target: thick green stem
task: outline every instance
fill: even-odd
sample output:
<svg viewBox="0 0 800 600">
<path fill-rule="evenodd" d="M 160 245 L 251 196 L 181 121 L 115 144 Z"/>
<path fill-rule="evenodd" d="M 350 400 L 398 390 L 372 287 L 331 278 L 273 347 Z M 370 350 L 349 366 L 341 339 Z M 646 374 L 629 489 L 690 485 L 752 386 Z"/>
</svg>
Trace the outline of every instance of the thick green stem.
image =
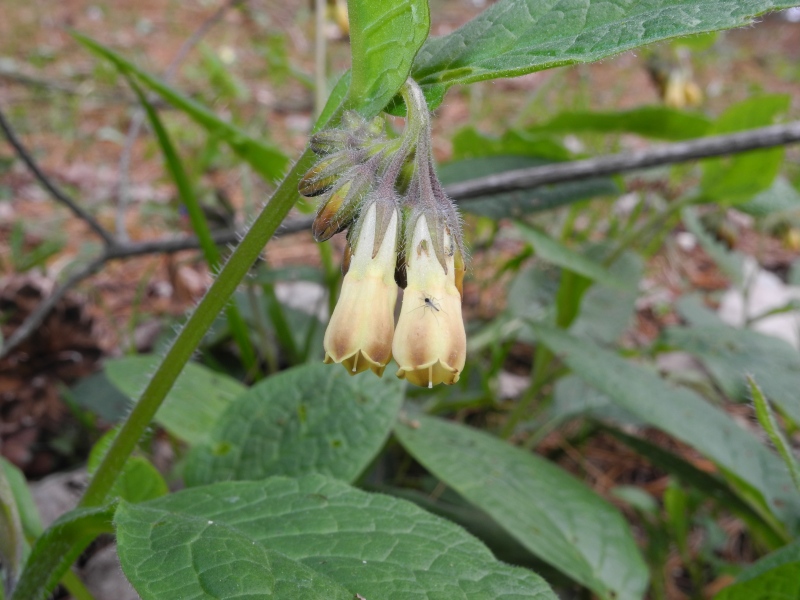
<svg viewBox="0 0 800 600">
<path fill-rule="evenodd" d="M 101 505 L 128 457 L 132 452 L 185 365 L 214 321 L 293 205 L 297 197 L 297 187 L 300 177 L 312 166 L 313 154 L 307 149 L 289 173 L 220 272 L 218 276 L 168 351 L 164 359 L 137 403 L 125 421 L 90 483 L 80 503 L 84 507 Z"/>
</svg>

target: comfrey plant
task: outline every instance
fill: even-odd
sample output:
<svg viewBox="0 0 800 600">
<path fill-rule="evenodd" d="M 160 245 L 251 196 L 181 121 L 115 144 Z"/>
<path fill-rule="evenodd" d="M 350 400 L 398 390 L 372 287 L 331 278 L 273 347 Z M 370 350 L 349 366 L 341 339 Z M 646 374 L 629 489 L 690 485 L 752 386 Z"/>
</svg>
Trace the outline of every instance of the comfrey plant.
<svg viewBox="0 0 800 600">
<path fill-rule="evenodd" d="M 546 565 L 565 596 L 590 595 L 601 600 L 660 598 L 657 582 L 667 568 L 647 564 L 625 514 L 578 479 L 542 457 L 474 427 L 424 413 L 461 406 L 487 413 L 487 424 L 505 418 L 505 407 L 482 381 L 448 390 L 447 403 L 406 402 L 407 387 L 395 379 L 355 378 L 321 364 L 298 364 L 248 387 L 224 373 L 188 362 L 297 200 L 298 191 L 322 200 L 312 231 L 319 241 L 348 230 L 344 284 L 324 339 L 326 362 L 342 363 L 349 374 L 371 370 L 380 376 L 393 357 L 400 377 L 420 386 L 455 383 L 464 367 L 466 343 L 460 305 L 465 253 L 457 211 L 444 193 L 433 167 L 429 110 L 439 106 L 450 87 L 598 60 L 653 42 L 748 24 L 761 13 L 797 4 L 797 0 L 649 0 L 641 2 L 497 0 L 472 21 L 442 37 L 430 37 L 428 0 L 348 0 L 352 62 L 322 109 L 311 144 L 287 172 L 290 157 L 262 138 L 263 128 L 254 136 L 94 40 L 75 35 L 83 45 L 116 67 L 140 97 L 182 197 L 188 200 L 194 189 L 145 91 L 159 94 L 276 188 L 164 355 L 152 361 L 130 356 L 106 367 L 106 376 L 135 401 L 123 422 L 96 446 L 89 462 L 93 475 L 78 505 L 45 530 L 30 514 L 31 500 L 22 475 L 0 461 L 0 600 L 39 600 L 62 582 L 76 599 L 91 597 L 70 567 L 98 534 L 114 534 L 122 570 L 143 600 L 187 598 L 309 600 L 397 599 L 440 600 L 557 600 L 558 594 L 530 568 Z M 712 491 L 720 513 L 738 515 L 763 547 L 776 550 L 771 567 L 743 573 L 741 593 L 723 591 L 718 600 L 747 600 L 795 582 L 800 500 L 793 485 L 800 477 L 789 446 L 770 428 L 781 457 L 701 395 L 660 378 L 651 367 L 628 361 L 572 324 L 593 284 L 619 298 L 637 287 L 583 254 L 519 222 L 540 254 L 562 268 L 554 311 L 539 321 L 520 315 L 537 340 L 530 387 L 506 421 L 506 438 L 531 420 L 533 401 L 582 400 L 591 387 L 636 420 L 678 439 L 716 466 L 707 472 L 630 433 L 627 418 L 615 434 L 685 484 Z M 187 449 L 180 473 L 187 488 L 173 494 L 139 442 L 155 422 Z M 726 198 L 764 169 L 734 160 L 731 178 L 719 163 L 708 164 L 710 187 L 690 200 Z M 665 121 L 669 137 L 691 137 L 679 125 L 704 135 L 706 120 L 648 108 L 648 122 Z M 664 501 L 671 530 L 688 532 L 688 499 L 677 490 Z M 403 135 L 384 136 L 381 112 L 397 107 L 398 90 L 408 111 Z M 788 100 L 762 99 L 749 106 L 754 119 L 771 119 Z M 399 446 L 426 471 L 418 478 L 412 470 L 380 456 Z M 713 346 L 675 327 L 669 345 Z M 720 121 L 725 131 L 752 120 L 740 107 Z M 781 415 L 800 422 L 794 395 L 788 394 Z M 680 199 L 655 216 L 667 227 Z M 773 362 L 796 374 L 784 347 Z M 740 340 L 714 326 L 713 341 Z M 426 493 L 433 481 L 453 494 Z M 762 415 L 771 410 L 752 384 Z M 399 287 L 404 289 L 399 319 L 394 322 Z M 483 536 L 491 549 L 449 518 Z M 495 558 L 502 554 L 524 566 L 510 566 Z M 114 258 L 120 247 L 112 244 L 103 256 Z M 711 587 L 698 579 L 697 594 Z M 656 227 L 651 217 L 640 232 Z M 230 309 L 231 332 L 238 320 Z"/>
<path fill-rule="evenodd" d="M 444 192 L 433 165 L 429 111 L 421 89 L 410 78 L 400 91 L 407 107 L 406 128 L 400 140 L 388 140 L 383 132 L 381 116 L 369 122 L 354 112 L 344 113 L 340 127 L 313 135 L 310 148 L 323 158 L 300 180 L 299 192 L 307 197 L 322 196 L 313 228 L 315 239 L 323 242 L 339 231 L 348 230 L 342 291 L 324 338 L 325 363 L 342 363 L 352 375 L 370 369 L 380 377 L 393 355 L 399 366 L 397 376 L 421 386 L 456 383 L 465 363 L 466 338 L 461 311 L 465 257 L 460 221 L 455 205 Z M 399 287 L 405 288 L 399 320 L 395 326 L 395 306 Z"/>
</svg>

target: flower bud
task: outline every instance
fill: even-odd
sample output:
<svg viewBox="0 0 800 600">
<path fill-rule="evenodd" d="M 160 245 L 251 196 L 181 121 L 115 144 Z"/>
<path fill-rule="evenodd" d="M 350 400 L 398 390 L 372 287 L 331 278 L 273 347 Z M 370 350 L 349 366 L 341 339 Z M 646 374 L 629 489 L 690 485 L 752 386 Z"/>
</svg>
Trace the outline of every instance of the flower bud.
<svg viewBox="0 0 800 600">
<path fill-rule="evenodd" d="M 397 376 L 417 385 L 431 387 L 438 383 L 452 384 L 457 382 L 465 364 L 466 350 L 466 338 L 461 309 L 461 296 L 457 283 L 463 276 L 464 266 L 460 251 L 449 252 L 445 259 L 446 270 L 437 258 L 425 214 L 412 221 L 413 228 L 412 241 L 406 256 L 407 285 L 405 289 L 400 316 L 396 328 L 392 351 L 399 366 Z M 449 248 L 452 244 L 450 231 L 444 230 L 445 246 Z"/>
<path fill-rule="evenodd" d="M 362 150 L 344 150 L 331 155 L 319 162 L 306 173 L 298 184 L 298 192 L 305 197 L 312 197 L 320 195 L 331 189 L 339 178 L 355 165 L 361 163 L 367 153 Z"/>
<path fill-rule="evenodd" d="M 378 231 L 377 205 L 373 202 L 367 209 L 359 226 L 358 239 L 350 260 L 349 268 L 343 280 L 342 289 L 324 337 L 325 363 L 342 363 L 352 375 L 370 369 L 380 377 L 391 357 L 394 326 L 394 310 L 397 297 L 397 287 L 394 280 L 398 223 L 398 209 L 393 209 L 383 240 L 379 242 L 377 252 L 373 252 Z"/>
</svg>

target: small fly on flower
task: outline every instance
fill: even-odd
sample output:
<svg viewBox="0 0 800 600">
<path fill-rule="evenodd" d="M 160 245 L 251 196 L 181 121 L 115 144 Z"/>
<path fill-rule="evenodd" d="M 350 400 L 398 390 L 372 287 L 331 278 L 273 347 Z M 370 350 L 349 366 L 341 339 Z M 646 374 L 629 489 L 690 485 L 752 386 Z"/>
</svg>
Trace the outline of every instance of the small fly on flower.
<svg viewBox="0 0 800 600">
<path fill-rule="evenodd" d="M 438 318 L 435 313 L 440 312 L 444 312 L 441 307 L 438 299 L 430 295 L 425 292 L 422 292 L 420 298 L 423 303 L 415 309 L 412 309 L 415 311 L 421 309 L 423 310 L 423 317 L 427 309 L 431 311 L 431 312 L 438 322 Z"/>
</svg>

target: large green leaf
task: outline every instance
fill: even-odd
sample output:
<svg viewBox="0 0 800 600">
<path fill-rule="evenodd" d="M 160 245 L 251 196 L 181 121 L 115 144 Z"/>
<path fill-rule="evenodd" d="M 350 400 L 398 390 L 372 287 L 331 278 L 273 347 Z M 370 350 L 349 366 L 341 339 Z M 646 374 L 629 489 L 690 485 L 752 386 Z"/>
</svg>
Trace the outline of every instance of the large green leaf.
<svg viewBox="0 0 800 600">
<path fill-rule="evenodd" d="M 273 560 L 279 553 L 331 579 L 347 589 L 352 599 L 357 593 L 368 600 L 557 600 L 546 584 L 535 573 L 499 563 L 483 545 L 460 528 L 405 501 L 357 490 L 344 483 L 317 474 L 295 479 L 276 477 L 256 482 L 226 482 L 186 490 L 137 506 L 134 512 L 126 507 L 125 518 L 118 520 L 118 549 L 123 567 L 139 591 L 154 587 L 159 579 L 172 584 L 171 590 L 194 584 L 206 564 L 193 564 L 187 552 L 163 554 L 164 560 L 147 562 L 146 576 L 143 569 L 144 549 L 150 547 L 173 534 L 173 527 L 159 528 L 160 521 L 202 524 L 204 532 L 218 529 L 237 534 L 231 545 L 220 548 L 220 554 L 238 562 L 254 555 L 245 552 L 244 539 L 261 556 L 269 556 L 276 581 L 283 577 L 284 567 Z M 167 600 L 178 595 L 146 596 Z M 203 559 L 214 554 L 204 549 Z"/>
<path fill-rule="evenodd" d="M 219 599 L 264 598 L 308 600 L 352 600 L 352 595 L 343 587 L 324 575 L 271 549 L 267 545 L 255 542 L 248 533 L 222 522 L 192 515 L 139 505 L 122 504 L 115 517 L 121 565 L 127 577 L 143 600 L 202 599 Z"/>
<path fill-rule="evenodd" d="M 768 11 L 794 6 L 797 1 L 765 0 L 655 0 L 612 2 L 597 0 L 501 0 L 459 29 L 443 37 L 429 39 L 418 55 L 411 75 L 426 88 L 426 94 L 434 104 L 443 97 L 445 90 L 451 86 L 501 77 L 513 77 L 557 66 L 595 61 L 642 45 L 678 36 L 736 27 L 751 23 L 754 17 Z"/>
<path fill-rule="evenodd" d="M 737 202 L 748 201 L 755 195 L 771 186 L 782 164 L 784 151 L 782 147 L 748 152 L 722 158 L 705 160 L 703 164 L 703 176 L 701 182 L 701 191 L 708 199 L 724 202 Z M 764 95 L 754 97 L 734 105 L 726 110 L 709 131 L 709 135 L 733 133 L 739 131 L 773 124 L 777 116 L 788 111 L 791 100 L 789 95 Z"/>
<path fill-rule="evenodd" d="M 579 133 L 584 132 L 607 133 L 634 133 L 645 137 L 669 140 L 681 140 L 704 136 L 708 131 L 712 123 L 702 115 L 660 106 L 647 106 L 630 110 L 610 112 L 567 112 L 561 113 L 544 123 L 527 130 L 532 133 Z"/>
<path fill-rule="evenodd" d="M 762 499 L 772 512 L 791 530 L 796 531 L 800 525 L 800 503 L 786 467 L 780 459 L 726 414 L 686 388 L 672 387 L 655 373 L 621 358 L 612 352 L 571 336 L 555 328 L 541 324 L 531 324 L 532 328 L 538 339 L 563 358 L 573 372 L 635 416 L 696 448 L 738 480 L 748 487 L 739 489 L 757 510 L 762 509 Z M 752 492 L 761 497 L 750 498 Z"/>
<path fill-rule="evenodd" d="M 734 398 L 744 399 L 747 394 L 746 375 L 753 375 L 768 398 L 780 406 L 795 422 L 800 423 L 800 398 L 797 393 L 800 388 L 800 353 L 785 341 L 750 330 L 710 325 L 712 326 L 676 327 L 665 329 L 662 336 L 666 345 L 692 354 L 702 361 L 726 394 Z"/>
<path fill-rule="evenodd" d="M 352 60 L 351 81 L 348 96 L 348 105 L 371 117 L 378 113 L 389 103 L 408 77 L 414 58 L 428 35 L 430 27 L 430 18 L 427 0 L 394 0 L 390 2 L 377 2 L 373 0 L 348 0 Z"/>
<path fill-rule="evenodd" d="M 278 181 L 283 175 L 289 159 L 276 148 L 260 139 L 252 136 L 237 126 L 220 118 L 205 106 L 193 99 L 186 96 L 160 79 L 139 68 L 119 54 L 86 36 L 73 32 L 73 37 L 94 53 L 110 62 L 121 72 L 135 77 L 143 84 L 157 93 L 168 102 L 191 118 L 208 132 L 210 136 L 225 141 L 241 159 L 245 161 L 258 173 L 269 181 Z"/>
<path fill-rule="evenodd" d="M 595 178 L 587 180 L 544 186 L 512 192 L 472 198 L 460 204 L 461 211 L 488 217 L 496 220 L 504 218 L 519 218 L 529 213 L 541 211 L 599 196 L 619 193 L 619 188 L 611 178 Z M 510 155 L 512 156 L 492 156 L 456 161 L 442 166 L 439 170 L 440 179 L 446 185 L 505 171 L 549 164 L 539 159 Z"/>
<path fill-rule="evenodd" d="M 591 589 L 603 599 L 640 600 L 647 586 L 647 570 L 626 522 L 616 509 L 566 472 L 545 460 L 480 431 L 421 414 L 412 424 L 399 424 L 395 430 L 398 439 L 421 464 L 462 496 L 489 514 L 522 544 L 540 558 Z"/>
<path fill-rule="evenodd" d="M 354 480 L 373 459 L 387 438 L 403 399 L 403 384 L 397 379 L 382 380 L 371 376 L 351 376 L 343 369 L 335 369 L 320 363 L 293 368 L 260 382 L 230 406 L 220 418 L 207 444 L 195 448 L 190 455 L 185 475 L 188 485 L 195 485 L 225 480 L 262 479 L 272 475 L 299 475 L 311 472 L 319 472 L 349 481 Z"/>
<path fill-rule="evenodd" d="M 210 370 L 196 363 L 188 363 L 185 367 L 154 418 L 162 426 L 176 436 L 192 444 L 204 443 L 224 411 L 232 401 L 247 390 L 244 386 L 232 378 Z M 161 358 L 154 355 L 144 355 L 106 361 L 106 372 L 110 381 L 133 401 L 139 398 L 150 379 L 151 375 L 161 362 Z"/>
</svg>

